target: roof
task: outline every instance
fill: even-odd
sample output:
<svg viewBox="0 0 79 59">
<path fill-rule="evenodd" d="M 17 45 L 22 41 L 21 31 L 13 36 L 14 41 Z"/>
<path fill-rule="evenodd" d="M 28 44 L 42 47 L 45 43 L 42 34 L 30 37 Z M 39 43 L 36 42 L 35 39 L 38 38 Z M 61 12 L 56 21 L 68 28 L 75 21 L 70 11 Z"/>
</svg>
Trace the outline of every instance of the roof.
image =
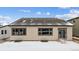
<svg viewBox="0 0 79 59">
<path fill-rule="evenodd" d="M 67 24 L 64 20 L 56 18 L 21 18 L 10 24 L 11 25 L 69 25 L 71 24 Z"/>
<path fill-rule="evenodd" d="M 75 19 L 79 19 L 79 17 L 77 17 L 73 18 L 66 21 L 71 21 Z"/>
</svg>

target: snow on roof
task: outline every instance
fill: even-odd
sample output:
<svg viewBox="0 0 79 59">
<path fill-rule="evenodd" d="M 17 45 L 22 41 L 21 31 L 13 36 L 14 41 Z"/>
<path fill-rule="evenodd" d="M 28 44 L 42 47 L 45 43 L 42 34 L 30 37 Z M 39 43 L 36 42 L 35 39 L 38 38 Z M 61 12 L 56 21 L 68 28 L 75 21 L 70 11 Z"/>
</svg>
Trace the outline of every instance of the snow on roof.
<svg viewBox="0 0 79 59">
<path fill-rule="evenodd" d="M 67 22 L 66 25 L 74 25 L 69 22 Z"/>
</svg>

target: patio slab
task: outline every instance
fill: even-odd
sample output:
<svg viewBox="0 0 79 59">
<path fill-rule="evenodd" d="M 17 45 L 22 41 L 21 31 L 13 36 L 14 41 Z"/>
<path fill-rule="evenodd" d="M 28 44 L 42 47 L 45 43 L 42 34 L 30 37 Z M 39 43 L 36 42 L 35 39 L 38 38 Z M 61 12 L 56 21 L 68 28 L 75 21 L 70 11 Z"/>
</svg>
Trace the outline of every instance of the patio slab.
<svg viewBox="0 0 79 59">
<path fill-rule="evenodd" d="M 25 41 L 23 42 L 7 42 L 0 44 L 0 50 L 3 51 L 78 51 L 79 49 L 79 44 L 72 41 L 66 41 L 66 43 L 62 43 L 55 41 L 44 42 L 34 41 Z"/>
</svg>

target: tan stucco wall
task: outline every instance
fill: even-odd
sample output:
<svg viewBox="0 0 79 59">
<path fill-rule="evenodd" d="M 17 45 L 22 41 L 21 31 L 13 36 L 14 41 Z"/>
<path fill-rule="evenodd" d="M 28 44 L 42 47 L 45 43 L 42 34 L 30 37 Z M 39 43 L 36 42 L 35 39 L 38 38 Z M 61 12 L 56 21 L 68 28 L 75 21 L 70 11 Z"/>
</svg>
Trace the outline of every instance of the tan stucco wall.
<svg viewBox="0 0 79 59">
<path fill-rule="evenodd" d="M 45 39 L 50 40 L 58 40 L 58 28 L 67 28 L 67 40 L 72 40 L 72 27 L 62 26 L 14 26 L 8 27 L 10 26 L 7 26 L 0 28 L 0 39 L 9 37 L 11 38 L 7 40 L 41 40 Z M 26 28 L 27 30 L 27 35 L 23 36 L 13 36 L 12 37 L 11 28 Z M 53 28 L 53 35 L 51 36 L 38 36 L 38 28 Z M 7 34 L 3 34 L 2 36 L 1 31 L 2 30 L 7 30 Z"/>
<path fill-rule="evenodd" d="M 79 18 L 75 19 L 68 21 L 73 24 L 73 36 L 75 36 L 79 37 Z"/>
<path fill-rule="evenodd" d="M 10 40 L 43 40 L 43 39 L 47 39 L 47 40 L 58 40 L 58 28 L 67 28 L 67 40 L 72 40 L 72 27 L 68 27 L 67 26 L 65 27 L 65 26 L 14 26 L 10 28 L 27 28 L 27 35 L 24 36 L 13 36 L 12 35 L 10 36 Z M 53 35 L 52 36 L 38 36 L 38 28 L 53 28 Z M 11 33 L 10 33 L 11 34 Z"/>
<path fill-rule="evenodd" d="M 44 27 L 41 26 L 37 27 L 26 27 L 27 29 L 27 35 L 23 36 L 11 36 L 11 40 L 16 40 L 16 39 L 20 40 L 18 39 L 25 40 L 41 40 L 45 39 L 49 40 L 55 40 L 59 39 L 55 36 L 57 36 L 57 32 L 56 29 L 58 28 L 53 27 L 55 28 L 51 27 Z M 38 28 L 53 28 L 53 35 L 51 36 L 38 36 Z M 24 27 L 17 27 L 20 28 L 26 28 Z M 11 27 L 14 28 L 18 28 L 16 27 Z M 54 39 L 54 38 L 55 38 L 56 39 Z"/>
<path fill-rule="evenodd" d="M 11 31 L 10 27 L 6 26 L 1 28 L 0 29 L 0 39 L 7 38 L 11 36 Z M 3 34 L 2 36 L 1 31 L 2 30 L 7 30 L 7 34 Z"/>
<path fill-rule="evenodd" d="M 67 40 L 72 40 L 72 27 L 67 27 Z"/>
</svg>

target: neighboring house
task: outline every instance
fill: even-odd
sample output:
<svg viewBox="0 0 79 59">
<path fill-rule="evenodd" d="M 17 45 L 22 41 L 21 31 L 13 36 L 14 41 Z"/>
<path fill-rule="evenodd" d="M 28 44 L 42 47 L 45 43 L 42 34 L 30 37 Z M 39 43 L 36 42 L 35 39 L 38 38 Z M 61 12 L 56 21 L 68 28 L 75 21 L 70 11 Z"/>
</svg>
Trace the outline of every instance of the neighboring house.
<svg viewBox="0 0 79 59">
<path fill-rule="evenodd" d="M 18 40 L 34 40 L 38 41 L 43 40 L 50 40 L 50 41 L 62 39 L 68 40 L 72 40 L 72 26 L 74 25 L 70 24 L 72 23 L 66 22 L 63 20 L 55 18 L 23 18 L 19 19 L 9 25 L 4 26 L 0 28 L 0 39 L 9 37 L 10 38 L 6 40 L 15 40 L 13 41 Z"/>
<path fill-rule="evenodd" d="M 75 36 L 79 37 L 79 17 L 74 18 L 67 21 L 73 24 L 73 36 Z"/>
</svg>

